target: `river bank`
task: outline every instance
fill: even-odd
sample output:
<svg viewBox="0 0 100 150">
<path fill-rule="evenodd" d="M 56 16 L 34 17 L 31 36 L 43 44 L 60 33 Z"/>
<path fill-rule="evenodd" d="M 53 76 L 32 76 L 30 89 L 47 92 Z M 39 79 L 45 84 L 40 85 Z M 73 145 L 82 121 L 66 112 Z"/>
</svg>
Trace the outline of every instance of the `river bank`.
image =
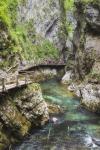
<svg viewBox="0 0 100 150">
<path fill-rule="evenodd" d="M 48 80 L 50 81 L 42 82 L 41 85 L 42 90 L 44 99 L 48 102 L 52 104 L 57 104 L 61 106 L 62 108 L 64 105 L 64 113 L 62 113 L 50 115 L 50 119 L 54 118 L 53 117 L 57 118 L 57 122 L 55 123 L 51 122 L 45 126 L 41 129 L 33 131 L 29 137 L 25 139 L 22 143 L 18 144 L 13 147 L 13 150 L 24 150 L 22 149 L 29 150 L 27 149 L 34 150 L 32 149 L 43 150 L 51 149 L 60 150 L 64 149 L 73 150 L 71 149 L 78 150 L 76 149 L 82 150 L 86 150 L 93 149 L 99 150 L 99 148 L 96 144 L 94 149 L 94 142 L 90 139 L 92 138 L 96 138 L 100 139 L 100 121 L 99 123 L 100 116 L 97 115 L 89 112 L 84 109 L 79 107 L 80 103 L 78 99 L 72 94 L 66 90 L 67 86 L 62 85 L 61 83 L 56 80 Z"/>
</svg>

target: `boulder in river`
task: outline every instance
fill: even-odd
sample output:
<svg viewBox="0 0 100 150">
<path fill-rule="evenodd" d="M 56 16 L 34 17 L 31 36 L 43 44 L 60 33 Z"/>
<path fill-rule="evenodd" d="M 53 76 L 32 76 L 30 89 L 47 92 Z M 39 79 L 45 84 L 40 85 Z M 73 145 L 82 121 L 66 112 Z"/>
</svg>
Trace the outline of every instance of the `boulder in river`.
<svg viewBox="0 0 100 150">
<path fill-rule="evenodd" d="M 4 97 L 0 96 L 0 134 L 0 150 L 4 149 L 5 147 L 14 142 L 17 141 L 27 135 L 31 128 L 34 127 L 44 125 L 49 119 L 48 109 L 47 105 L 42 96 L 41 88 L 40 88 L 39 84 L 35 83 L 16 89 L 14 89 L 7 94 L 6 94 L 2 96 Z"/>
<path fill-rule="evenodd" d="M 72 80 L 72 71 L 67 71 L 63 77 L 61 82 L 64 84 L 69 84 Z"/>
<path fill-rule="evenodd" d="M 70 85 L 69 84 L 68 89 L 69 91 L 74 92 L 77 96 L 81 98 L 81 106 L 82 106 L 89 110 L 90 111 L 100 113 L 100 85 L 98 84 L 96 85 L 88 83 L 83 83 L 82 85 L 82 83 L 78 85 L 79 84 L 74 83 Z"/>
<path fill-rule="evenodd" d="M 53 104 L 49 102 L 47 102 L 49 114 L 56 114 L 63 113 L 64 112 L 64 108 L 62 108 L 62 107 L 58 105 L 53 103 Z"/>
</svg>

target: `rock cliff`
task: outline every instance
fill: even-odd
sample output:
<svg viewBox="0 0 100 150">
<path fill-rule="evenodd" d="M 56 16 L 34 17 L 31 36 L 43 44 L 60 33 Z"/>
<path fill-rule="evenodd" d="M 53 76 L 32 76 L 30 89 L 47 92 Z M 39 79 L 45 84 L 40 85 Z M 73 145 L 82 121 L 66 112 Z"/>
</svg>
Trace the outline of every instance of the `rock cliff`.
<svg viewBox="0 0 100 150">
<path fill-rule="evenodd" d="M 59 30 L 60 12 L 60 10 L 59 1 L 57 0 L 50 1 L 46 0 L 27 0 L 26 3 L 23 4 L 19 6 L 18 12 L 19 16 L 18 18 L 19 22 L 26 22 L 30 20 L 33 20 L 33 25 L 35 29 L 36 33 L 37 34 L 44 38 L 46 38 L 58 45 L 59 43 L 60 45 L 58 35 Z"/>
<path fill-rule="evenodd" d="M 98 3 L 98 1 L 92 2 L 88 2 L 88 3 L 81 1 L 76 1 L 75 4 L 76 8 L 75 12 L 75 16 L 77 23 L 77 25 L 74 32 L 73 37 L 72 43 L 73 47 L 72 52 L 73 50 L 72 61 L 72 66 L 67 66 L 72 70 L 70 75 L 68 79 L 68 76 L 67 78 L 69 71 L 66 72 L 66 75 L 67 79 L 63 78 L 63 83 L 68 83 L 75 82 L 68 88 L 72 91 L 78 91 L 76 92 L 82 99 L 81 101 L 83 106 L 84 106 L 91 111 L 100 113 L 100 109 L 99 105 L 100 101 L 100 57 L 100 31 L 99 33 L 100 25 L 100 6 Z"/>
<path fill-rule="evenodd" d="M 62 13 L 64 7 L 61 1 L 57 0 L 24 0 L 11 0 L 13 1 L 7 0 L 8 1 L 1 0 L 0 3 L 0 79 L 5 78 L 6 81 L 8 77 L 8 72 L 11 71 L 10 73 L 13 74 L 18 73 L 20 67 L 29 64 L 35 65 L 39 63 L 42 64 L 45 62 L 54 64 L 63 63 L 63 55 L 62 50 L 66 41 L 65 36 L 63 39 L 62 33 L 63 29 L 62 26 L 62 22 L 63 18 Z M 31 128 L 42 125 L 49 120 L 48 108 L 43 98 L 41 90 L 38 84 L 32 83 L 34 84 L 30 85 L 7 92 L 9 93 L 4 93 L 4 95 L 0 95 L 0 149 L 6 148 L 9 144 L 17 141 L 26 135 L 27 135 Z M 46 78 L 57 75 L 57 71 L 54 69 L 50 69 L 41 69 L 35 72 L 35 80 Z M 14 67 L 14 70 L 10 69 Z M 65 20 L 63 23 L 65 24 Z M 0 82 L 1 85 L 1 79 Z"/>
<path fill-rule="evenodd" d="M 12 66 L 16 66 L 16 70 L 18 71 L 20 65 L 24 66 L 29 63 L 34 65 L 39 63 L 44 65 L 44 62 L 55 64 L 62 63 L 66 63 L 66 73 L 63 79 L 63 83 L 69 83 L 74 82 L 70 87 L 71 91 L 75 91 L 77 95 L 81 97 L 81 104 L 91 111 L 100 113 L 100 49 L 100 7 L 99 0 L 88 2 L 85 0 L 75 0 L 74 7 L 73 11 L 67 11 L 65 5 L 68 1 L 60 0 L 12 0 L 3 1 L 5 0 L 0 0 L 0 69 L 0 73 L 9 70 Z M 21 89 L 17 89 L 4 95 L 0 95 L 0 149 L 4 148 L 12 142 L 16 141 L 26 135 L 29 131 L 32 126 L 42 125 L 49 119 L 47 105 L 43 99 L 42 95 L 41 90 L 38 84 L 33 83 L 33 84 L 28 86 Z M 38 75 L 41 79 L 41 75 L 45 76 L 54 76 L 57 74 L 56 70 L 47 70 L 49 69 L 36 72 L 36 78 Z M 69 35 L 69 30 L 71 32 Z"/>
</svg>

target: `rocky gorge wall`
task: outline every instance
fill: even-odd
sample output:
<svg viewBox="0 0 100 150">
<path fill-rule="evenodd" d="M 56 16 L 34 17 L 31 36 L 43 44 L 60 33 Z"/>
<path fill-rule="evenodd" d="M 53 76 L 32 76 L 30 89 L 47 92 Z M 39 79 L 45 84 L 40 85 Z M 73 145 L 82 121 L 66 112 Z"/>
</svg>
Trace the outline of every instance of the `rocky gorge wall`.
<svg viewBox="0 0 100 150">
<path fill-rule="evenodd" d="M 6 81 L 9 75 L 8 72 L 10 71 L 11 74 L 17 74 L 21 66 L 27 66 L 28 63 L 35 65 L 39 63 L 44 62 L 55 64 L 59 62 L 63 63 L 63 56 L 62 52 L 63 46 L 63 37 L 60 38 L 62 21 L 60 20 L 61 10 L 59 0 L 54 0 L 50 1 L 46 0 L 29 0 L 23 1 L 15 0 L 11 1 L 9 0 L 5 1 L 1 0 L 0 3 L 0 80 L 3 76 Z M 27 135 L 32 127 L 40 126 L 47 122 L 49 118 L 48 107 L 43 98 L 41 90 L 37 83 L 33 83 L 33 84 L 20 88 L 9 91 L 3 95 L 0 95 L 0 149 L 3 149 L 7 147 L 12 143 L 16 142 L 20 140 Z M 48 69 L 42 69 L 35 71 L 34 78 L 35 82 L 58 76 L 56 69 L 52 69 L 46 68 Z M 2 11 L 2 16 L 1 14 Z M 48 106 L 51 107 L 53 106 Z"/>
<path fill-rule="evenodd" d="M 47 61 L 47 63 L 51 62 L 54 64 L 59 62 L 63 63 L 63 59 L 65 56 L 64 52 L 66 48 L 66 33 L 67 35 L 66 26 L 66 10 L 65 10 L 63 1 L 57 0 L 49 0 L 51 1 L 43 0 L 27 0 L 23 1 L 15 0 L 11 2 L 7 0 L 7 3 L 3 2 L 1 2 L 0 6 L 2 6 L 1 9 L 2 12 L 2 7 L 4 7 L 4 14 L 7 10 L 7 16 L 1 16 L 0 37 L 0 66 L 3 68 L 9 68 L 13 63 L 16 59 L 15 63 L 19 63 L 24 64 L 31 63 L 36 64 Z M 12 11 L 15 10 L 14 12 Z"/>
<path fill-rule="evenodd" d="M 86 108 L 91 111 L 100 113 L 100 30 L 100 7 L 99 3 L 95 1 L 95 2 L 84 3 L 81 1 L 77 1 L 75 4 L 76 7 L 75 16 L 77 23 L 76 29 L 75 29 L 73 37 L 73 42 L 72 40 L 73 46 L 73 56 L 72 58 L 73 62 L 72 71 L 68 70 L 62 80 L 64 80 L 62 82 L 69 85 L 68 89 L 75 92 L 80 98 L 81 96 L 81 104 Z"/>
<path fill-rule="evenodd" d="M 84 4 L 79 1 L 74 4 L 76 8 L 75 13 L 71 12 L 68 17 L 64 8 L 64 3 L 60 0 L 26 0 L 21 3 L 18 3 L 16 7 L 11 4 L 9 5 L 10 11 L 6 13 L 11 15 L 7 17 L 12 19 L 11 25 L 0 16 L 0 69 L 6 71 L 12 66 L 16 66 L 16 70 L 18 71 L 20 65 L 27 65 L 28 62 L 35 64 L 40 60 L 40 63 L 44 61 L 55 63 L 60 61 L 63 63 L 66 59 L 66 74 L 63 81 L 69 84 L 69 90 L 74 91 L 81 99 L 81 104 L 85 107 L 91 111 L 100 113 L 100 59 L 100 30 L 100 6 L 96 3 L 92 3 Z M 7 93 L 7 95 L 0 96 L 0 143 L 1 149 L 5 148 L 7 145 L 20 139 L 27 134 L 32 126 L 36 126 L 44 124 L 49 118 L 47 105 L 43 99 L 42 95 L 41 90 L 38 84 L 33 83 L 33 84 L 23 88 L 14 90 L 14 92 Z M 47 69 L 45 70 L 40 70 L 35 73 L 36 78 L 35 79 L 37 82 L 38 78 L 43 79 L 58 75 L 57 74 L 57 70 L 52 70 Z M 67 17 L 74 25 L 73 35 L 70 39 L 66 26 L 67 22 Z M 16 15 L 13 10 L 18 13 Z M 13 12 L 14 16 L 12 14 Z"/>
<path fill-rule="evenodd" d="M 33 25 L 36 31 L 36 33 L 40 35 L 40 36 L 48 39 L 52 42 L 53 42 L 58 45 L 59 43 L 60 45 L 59 40 L 57 35 L 59 31 L 59 20 L 60 12 L 59 1 L 57 0 L 58 1 L 54 0 L 52 1 L 42 0 L 27 0 L 25 3 L 25 4 L 20 5 L 19 8 L 18 12 L 19 14 L 19 19 L 18 17 L 19 22 L 26 22 L 30 20 L 33 20 Z"/>
<path fill-rule="evenodd" d="M 56 0 L 33 0 L 28 0 L 23 4 L 22 2 L 22 5 L 19 5 L 18 10 L 18 23 L 23 24 L 31 22 L 32 27 L 33 31 L 31 29 L 31 33 L 29 30 L 29 37 L 33 44 L 37 46 L 37 45 L 41 45 L 44 47 L 39 46 L 38 52 L 35 53 L 36 57 L 38 54 L 41 59 L 42 56 L 42 60 L 49 60 L 53 63 L 55 64 L 55 62 L 62 62 L 62 64 L 64 60 L 63 59 L 65 56 L 64 51 L 66 48 L 66 38 L 67 33 L 66 26 L 66 11 L 64 7 L 64 1 Z M 32 35 L 36 35 L 34 37 L 34 39 Z"/>
</svg>

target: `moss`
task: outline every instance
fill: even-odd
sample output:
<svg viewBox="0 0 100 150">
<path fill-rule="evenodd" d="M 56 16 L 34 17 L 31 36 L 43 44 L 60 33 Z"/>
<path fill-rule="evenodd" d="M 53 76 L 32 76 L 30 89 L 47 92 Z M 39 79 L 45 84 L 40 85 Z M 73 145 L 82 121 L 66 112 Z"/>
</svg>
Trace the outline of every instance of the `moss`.
<svg viewBox="0 0 100 150">
<path fill-rule="evenodd" d="M 30 20 L 29 22 L 19 23 L 17 21 L 17 7 L 21 2 L 23 6 L 24 5 L 26 4 L 26 0 L 1 0 L 0 3 L 0 28 L 6 32 L 6 33 L 9 37 L 7 45 L 7 47 L 3 47 L 1 44 L 0 48 L 0 50 L 2 46 L 2 50 L 6 52 L 0 52 L 0 56 L 8 55 L 8 53 L 18 53 L 20 54 L 22 59 L 26 60 L 30 60 L 28 61 L 35 59 L 36 61 L 45 59 L 52 58 L 56 59 L 59 58 L 59 54 L 58 51 L 52 43 L 46 39 L 41 39 L 41 41 L 44 40 L 43 41 L 40 45 L 40 42 L 36 43 L 34 42 L 37 41 L 38 41 L 38 37 L 36 37 L 35 29 L 33 25 L 34 24 L 34 20 Z M 74 0 L 59 0 L 61 7 L 61 23 L 62 21 L 60 32 L 60 38 L 64 43 L 65 44 L 67 38 L 73 31 L 72 25 L 66 20 L 66 11 L 73 10 L 74 8 Z M 90 2 L 97 3 L 98 1 L 99 0 L 92 1 L 94 0 L 81 0 L 84 4 L 84 2 L 86 3 Z M 6 61 L 2 63 L 1 61 L 0 67 L 9 66 L 7 61 Z M 2 41 L 2 37 L 1 39 L 0 37 L 1 43 L 4 43 L 5 41 L 6 40 Z M 52 3 L 52 0 L 50 0 L 49 3 Z"/>
<path fill-rule="evenodd" d="M 3 120 L 5 124 L 6 125 L 6 121 L 8 125 L 6 126 L 8 127 L 10 127 L 12 132 L 15 134 L 20 136 L 21 137 L 25 136 L 28 132 L 31 126 L 31 124 L 21 113 L 17 108 L 15 104 L 12 100 L 10 96 L 6 96 L 8 97 L 5 97 L 5 102 L 3 102 L 1 107 L 0 112 L 3 113 L 3 117 L 6 119 Z M 14 132 L 15 131 L 17 132 Z"/>
<path fill-rule="evenodd" d="M 20 49 L 20 53 L 23 59 L 31 61 L 29 60 L 37 60 L 35 61 L 47 58 L 53 58 L 57 59 L 59 56 L 58 50 L 57 49 L 49 40 L 43 39 L 40 35 L 36 36 L 35 29 L 33 25 L 33 20 L 30 20 L 27 24 L 27 22 L 23 24 L 20 24 L 20 25 L 16 27 L 16 32 L 18 36 L 18 38 L 17 42 L 19 46 L 15 47 L 17 50 L 14 51 L 19 51 L 18 48 Z M 35 41 L 38 41 L 36 44 Z"/>
<path fill-rule="evenodd" d="M 61 32 L 60 30 L 61 34 L 61 35 L 64 40 L 64 43 L 66 41 L 68 33 L 66 26 L 66 20 L 67 22 L 66 17 L 66 11 L 65 4 L 65 0 L 59 0 L 61 12 L 60 16 L 61 18 L 61 30 L 60 28 Z"/>
<path fill-rule="evenodd" d="M 87 77 L 88 80 L 91 81 L 97 81 L 95 82 L 100 83 L 100 62 L 99 61 L 95 61 L 95 62 L 90 72 Z"/>
<path fill-rule="evenodd" d="M 74 7 L 75 9 L 74 4 L 74 0 L 58 0 L 60 1 L 61 15 L 61 20 L 62 24 L 61 28 L 63 39 L 64 37 L 66 41 L 66 39 L 71 37 L 73 33 L 73 26 L 70 21 L 68 21 L 67 17 L 66 19 L 66 14 L 70 12 L 70 11 L 74 12 Z"/>
<path fill-rule="evenodd" d="M 35 50 L 35 56 L 40 59 L 45 59 L 52 58 L 56 59 L 59 58 L 59 54 L 58 50 L 54 45 L 54 44 L 47 40 L 45 40 L 41 43 L 43 44 L 35 45 L 36 52 Z"/>
<path fill-rule="evenodd" d="M 10 94 L 5 95 L 2 97 L 0 97 L 0 114 L 1 118 L 0 121 L 0 150 L 6 148 L 6 146 L 7 146 L 12 143 L 17 142 L 26 135 L 27 135 L 30 129 L 33 125 L 29 119 L 27 117 L 27 112 L 25 112 L 26 114 L 23 113 L 22 108 L 20 109 L 19 105 L 16 103 L 19 102 L 24 101 L 24 98 L 27 102 L 26 97 L 30 102 L 30 95 L 35 93 L 36 94 L 38 93 L 36 92 L 41 92 L 40 84 L 34 83 L 20 89 L 12 89 L 14 90 L 8 93 Z M 34 100 L 35 102 L 35 98 L 34 96 Z M 28 98 L 29 95 L 29 100 Z M 23 103 L 22 104 L 23 106 Z"/>
<path fill-rule="evenodd" d="M 26 94 L 30 92 L 39 91 L 41 89 L 39 84 L 37 83 L 33 83 L 31 84 L 30 84 L 24 87 L 20 90 L 21 89 L 16 89 L 16 91 L 14 93 L 16 92 L 16 95 L 12 93 L 11 94 L 12 99 L 18 98 L 16 99 L 19 99 L 22 95 L 22 97 L 28 95 Z M 24 95 L 21 94 L 22 92 L 23 94 Z"/>
<path fill-rule="evenodd" d="M 74 8 L 74 0 L 64 0 L 64 6 L 67 11 L 69 10 L 73 10 Z"/>
<path fill-rule="evenodd" d="M 31 19 L 29 21 L 22 23 L 23 22 L 19 23 L 17 20 L 17 8 L 20 3 L 23 5 L 27 4 L 26 3 L 26 0 L 7 0 L 5 1 L 1 0 L 0 3 L 0 24 L 2 24 L 2 29 L 0 25 L 0 28 L 5 34 L 9 39 L 8 38 L 6 43 L 5 37 L 0 37 L 1 44 L 0 49 L 1 49 L 0 56 L 4 58 L 5 56 L 4 62 L 3 60 L 0 64 L 0 68 L 6 67 L 9 66 L 9 62 L 6 59 L 6 57 L 12 53 L 19 53 L 21 59 L 30 61 L 31 60 L 40 60 L 51 58 L 57 59 L 59 56 L 58 51 L 55 47 L 51 42 L 47 40 L 42 38 L 40 35 L 36 37 L 36 35 L 34 25 L 34 21 L 35 20 Z M 35 43 L 36 40 L 37 42 L 39 38 L 40 40 L 40 42 Z M 6 47 L 2 46 L 6 44 Z"/>
</svg>

